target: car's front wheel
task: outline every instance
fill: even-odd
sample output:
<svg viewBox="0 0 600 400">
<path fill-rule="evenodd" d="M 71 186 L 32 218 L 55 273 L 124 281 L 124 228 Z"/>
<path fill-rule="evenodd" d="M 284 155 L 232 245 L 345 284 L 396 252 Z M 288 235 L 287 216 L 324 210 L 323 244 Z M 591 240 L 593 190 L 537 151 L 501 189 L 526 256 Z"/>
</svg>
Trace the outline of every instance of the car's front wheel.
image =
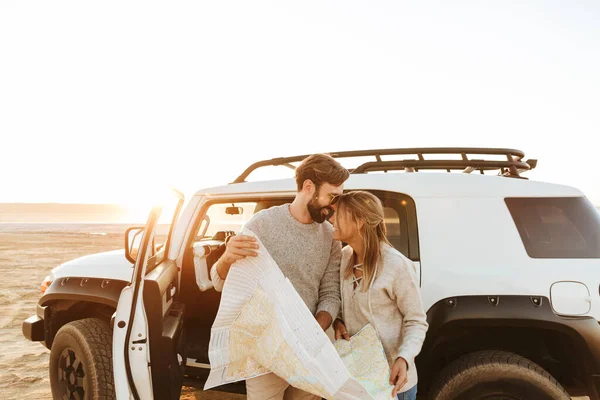
<svg viewBox="0 0 600 400">
<path fill-rule="evenodd" d="M 112 335 L 107 323 L 97 318 L 88 318 L 67 323 L 57 332 L 52 345 L 50 357 L 50 369 L 49 373 L 52 393 L 54 399 L 83 399 L 106 400 L 115 398 L 114 382 L 112 366 Z"/>
<path fill-rule="evenodd" d="M 434 400 L 527 400 L 531 399 L 548 400 L 570 400 L 569 396 L 561 385 L 546 371 L 535 363 L 523 357 L 513 353 L 502 351 L 478 351 L 461 357 L 449 365 L 442 371 L 431 389 L 430 398 Z"/>
</svg>

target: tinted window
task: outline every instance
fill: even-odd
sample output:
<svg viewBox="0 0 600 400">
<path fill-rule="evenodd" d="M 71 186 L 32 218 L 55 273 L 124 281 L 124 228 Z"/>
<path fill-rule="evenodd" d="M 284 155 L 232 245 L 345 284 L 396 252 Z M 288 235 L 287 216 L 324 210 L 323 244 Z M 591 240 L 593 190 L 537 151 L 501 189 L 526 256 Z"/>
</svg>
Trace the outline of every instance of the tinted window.
<svg viewBox="0 0 600 400">
<path fill-rule="evenodd" d="M 414 201 L 408 196 L 398 193 L 379 191 L 370 191 L 374 194 L 379 197 L 384 208 L 384 215 L 387 232 L 387 237 L 390 243 L 399 251 L 413 261 L 419 261 L 418 233 L 417 230 L 416 211 Z"/>
<path fill-rule="evenodd" d="M 400 216 L 398 212 L 395 208 L 388 206 L 384 206 L 384 215 L 387 233 L 387 237 L 391 244 L 399 251 L 408 257 L 408 239 L 404 233 L 403 235 L 403 226 L 401 225 L 401 221 Z"/>
<path fill-rule="evenodd" d="M 584 196 L 574 198 L 505 198 L 506 203 L 515 223 L 527 252 L 531 258 L 600 258 L 600 213 Z"/>
</svg>

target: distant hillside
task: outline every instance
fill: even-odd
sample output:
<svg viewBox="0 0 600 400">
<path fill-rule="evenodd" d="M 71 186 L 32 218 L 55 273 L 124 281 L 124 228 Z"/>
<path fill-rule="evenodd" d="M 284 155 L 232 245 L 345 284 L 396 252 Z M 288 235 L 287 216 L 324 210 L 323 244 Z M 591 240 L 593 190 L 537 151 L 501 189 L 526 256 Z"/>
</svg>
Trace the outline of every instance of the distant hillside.
<svg viewBox="0 0 600 400">
<path fill-rule="evenodd" d="M 81 222 L 104 223 L 111 223 L 128 222 L 128 210 L 123 206 L 111 204 L 70 204 L 48 203 L 0 203 L 0 222 L 59 222 L 74 223 Z"/>
</svg>

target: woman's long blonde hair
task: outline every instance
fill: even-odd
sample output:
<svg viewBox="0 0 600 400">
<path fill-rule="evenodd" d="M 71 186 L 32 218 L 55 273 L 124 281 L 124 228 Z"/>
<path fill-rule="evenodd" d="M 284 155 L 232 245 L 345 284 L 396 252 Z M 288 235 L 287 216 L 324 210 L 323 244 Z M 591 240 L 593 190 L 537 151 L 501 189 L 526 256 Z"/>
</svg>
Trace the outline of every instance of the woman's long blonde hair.
<svg viewBox="0 0 600 400">
<path fill-rule="evenodd" d="M 384 211 L 381 201 L 374 195 L 365 191 L 351 191 L 340 196 L 337 202 L 338 213 L 343 212 L 347 212 L 352 222 L 357 224 L 364 223 L 359 232 L 364 242 L 364 259 L 362 263 L 363 273 L 363 281 L 361 289 L 363 292 L 367 290 L 374 276 L 377 264 L 381 257 L 381 242 L 389 244 L 386 234 L 386 228 L 384 218 Z M 348 265 L 344 273 L 346 279 L 350 278 L 353 273 L 353 265 Z"/>
</svg>

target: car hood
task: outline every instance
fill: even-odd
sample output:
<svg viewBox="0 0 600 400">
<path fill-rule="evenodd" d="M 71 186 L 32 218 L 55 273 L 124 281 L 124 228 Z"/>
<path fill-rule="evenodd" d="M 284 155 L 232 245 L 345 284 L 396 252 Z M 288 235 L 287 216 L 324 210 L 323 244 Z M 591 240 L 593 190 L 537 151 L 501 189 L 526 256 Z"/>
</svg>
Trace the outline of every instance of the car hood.
<svg viewBox="0 0 600 400">
<path fill-rule="evenodd" d="M 52 270 L 50 275 L 52 280 L 64 277 L 83 277 L 92 278 L 115 279 L 130 282 L 133 270 L 133 265 L 126 259 L 124 250 L 115 250 L 88 255 L 68 261 L 56 267 Z"/>
</svg>

